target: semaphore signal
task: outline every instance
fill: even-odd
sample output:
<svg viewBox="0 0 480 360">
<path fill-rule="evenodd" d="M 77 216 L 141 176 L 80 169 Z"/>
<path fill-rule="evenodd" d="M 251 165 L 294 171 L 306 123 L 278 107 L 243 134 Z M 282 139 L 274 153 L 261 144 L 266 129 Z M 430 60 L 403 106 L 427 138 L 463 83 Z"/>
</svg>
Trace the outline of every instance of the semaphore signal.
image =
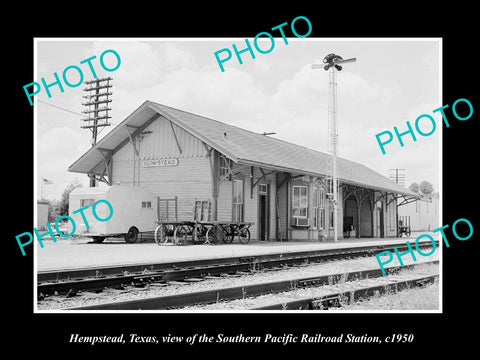
<svg viewBox="0 0 480 360">
<path fill-rule="evenodd" d="M 326 182 L 328 186 L 327 192 L 334 207 L 333 217 L 334 241 L 338 241 L 338 230 L 337 226 L 338 222 L 338 173 L 337 164 L 338 142 L 338 136 L 336 112 L 337 91 L 336 72 L 342 70 L 341 64 L 356 62 L 356 58 L 344 59 L 340 56 L 332 53 L 326 56 L 323 60 L 323 64 L 313 64 L 312 69 L 322 68 L 326 71 L 329 71 L 329 99 L 329 132 L 328 151 L 331 156 L 331 165 L 329 162 L 329 174 Z"/>
</svg>

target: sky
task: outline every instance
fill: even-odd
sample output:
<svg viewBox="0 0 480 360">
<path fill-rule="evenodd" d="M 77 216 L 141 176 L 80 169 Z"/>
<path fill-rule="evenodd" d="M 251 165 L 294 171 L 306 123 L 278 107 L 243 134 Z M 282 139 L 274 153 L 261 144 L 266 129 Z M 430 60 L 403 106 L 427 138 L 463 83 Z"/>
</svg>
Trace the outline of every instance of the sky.
<svg viewBox="0 0 480 360">
<path fill-rule="evenodd" d="M 215 38 L 193 39 L 152 38 L 100 39 L 39 38 L 35 40 L 34 82 L 44 78 L 47 84 L 54 81 L 54 71 L 61 79 L 64 68 L 74 64 L 82 69 L 85 81 L 93 79 L 87 63 L 79 64 L 85 59 L 96 56 L 92 62 L 98 77 L 113 77 L 111 122 L 113 126 L 101 128 L 98 141 L 147 100 L 194 113 L 259 133 L 275 131 L 274 137 L 327 153 L 328 113 L 328 73 L 322 69 L 312 69 L 311 64 L 321 63 L 326 54 L 334 53 L 346 58 L 356 57 L 357 62 L 346 64 L 337 76 L 337 114 L 339 134 L 339 156 L 365 165 L 387 177 L 391 168 L 405 169 L 406 185 L 425 180 L 432 183 L 436 191 L 441 191 L 441 114 L 432 112 L 441 106 L 441 40 L 437 38 L 348 38 L 289 38 L 286 45 L 280 36 L 271 52 L 263 55 L 254 49 L 255 60 L 247 52 L 242 54 L 243 65 L 234 56 L 223 64 L 225 71 L 221 72 L 214 55 L 216 51 L 236 45 L 239 50 L 245 48 L 245 38 Z M 68 167 L 90 148 L 91 131 L 82 128 L 84 86 L 68 87 L 62 81 L 64 93 L 56 86 L 50 87 L 51 97 L 43 90 L 34 96 L 37 198 L 59 199 L 64 189 L 75 179 L 88 188 L 87 175 L 68 172 Z M 406 146 L 401 147 L 396 139 L 385 147 L 386 155 L 382 153 L 374 135 L 397 126 L 400 132 L 407 130 L 407 120 L 414 127 L 415 121 L 421 114 L 428 114 L 437 121 L 436 131 L 430 136 L 417 136 L 416 143 L 408 135 L 403 137 Z M 100 54 L 109 49 L 115 50 L 122 60 L 117 70 L 110 72 L 104 70 L 99 63 Z M 109 52 L 104 58 L 106 67 L 116 66 L 115 57 Z M 68 71 L 69 81 L 74 84 L 80 79 L 75 71 Z M 422 121 L 419 125 L 424 132 L 431 130 L 431 124 Z M 42 177 L 51 180 L 53 184 L 40 186 Z M 261 49 L 268 49 L 270 42 L 258 42 Z"/>
</svg>

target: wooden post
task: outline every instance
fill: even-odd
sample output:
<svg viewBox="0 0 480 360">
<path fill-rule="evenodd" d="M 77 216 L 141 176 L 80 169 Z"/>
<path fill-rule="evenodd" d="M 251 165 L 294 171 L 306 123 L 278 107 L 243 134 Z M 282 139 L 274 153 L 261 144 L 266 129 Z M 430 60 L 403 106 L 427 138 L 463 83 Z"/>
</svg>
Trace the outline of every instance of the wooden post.
<svg viewBox="0 0 480 360">
<path fill-rule="evenodd" d="M 311 176 L 309 176 L 308 187 L 307 186 L 308 191 L 307 204 L 307 216 L 309 220 L 310 225 L 307 230 L 307 239 L 311 241 L 311 236 L 313 232 L 312 230 L 313 224 L 313 180 Z"/>
<path fill-rule="evenodd" d="M 175 221 L 178 221 L 178 198 L 179 197 L 175 196 Z"/>
<path fill-rule="evenodd" d="M 254 182 L 253 178 L 254 174 L 254 167 L 252 166 L 250 166 L 250 196 L 252 200 L 253 198 L 253 194 Z"/>
<path fill-rule="evenodd" d="M 357 210 L 356 223 L 356 238 L 359 238 L 360 236 L 360 218 L 361 204 L 358 192 L 359 191 L 355 188 L 353 188 L 352 191 L 353 197 L 355 198 Z"/>
<path fill-rule="evenodd" d="M 289 240 L 293 238 L 292 234 L 291 221 L 292 204 L 291 191 L 292 193 L 291 186 L 291 176 L 290 176 L 287 182 L 286 193 L 287 202 L 286 200 L 287 210 L 287 240 Z"/>
<path fill-rule="evenodd" d="M 357 225 L 356 238 L 360 238 L 360 223 L 361 209 L 361 203 L 358 197 L 356 197 L 357 201 Z"/>
<path fill-rule="evenodd" d="M 212 148 L 209 149 L 207 148 L 209 160 L 211 168 L 212 193 L 211 219 L 215 221 L 217 220 L 217 210 L 218 188 L 218 156 L 215 150 Z"/>
<path fill-rule="evenodd" d="M 375 190 L 371 190 L 370 192 L 369 190 L 370 206 L 370 211 L 372 215 L 372 237 L 375 237 L 375 220 L 374 222 L 375 216 Z"/>
</svg>

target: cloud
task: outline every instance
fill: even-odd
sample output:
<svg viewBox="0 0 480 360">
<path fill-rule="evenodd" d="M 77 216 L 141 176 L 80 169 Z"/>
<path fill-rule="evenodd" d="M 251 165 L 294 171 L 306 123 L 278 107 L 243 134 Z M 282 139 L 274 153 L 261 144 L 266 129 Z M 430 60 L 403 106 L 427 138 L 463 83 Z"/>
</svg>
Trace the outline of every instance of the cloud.
<svg viewBox="0 0 480 360">
<path fill-rule="evenodd" d="M 114 49 L 121 55 L 122 64 L 115 72 L 98 74 L 113 77 L 112 122 L 119 124 L 147 99 L 257 132 L 270 131 L 276 132 L 275 137 L 320 151 L 327 151 L 329 74 L 322 70 L 312 70 L 310 64 L 315 62 L 310 49 L 299 43 L 291 47 L 275 48 L 275 52 L 253 59 L 247 64 L 229 67 L 227 71 L 221 72 L 212 57 L 213 51 L 223 47 L 220 42 L 130 41 L 96 41 L 83 48 L 83 59 L 94 54 L 98 56 L 107 49 Z M 382 155 L 374 136 L 378 132 L 402 125 L 408 120 L 413 124 L 417 116 L 424 113 L 430 113 L 441 104 L 429 104 L 421 98 L 412 100 L 402 93 L 407 86 L 398 79 L 393 83 L 377 78 L 365 67 L 362 72 L 344 71 L 338 73 L 338 112 L 340 155 L 348 159 L 360 162 L 384 174 L 388 168 L 405 166 L 416 171 L 429 171 L 428 157 L 435 151 L 434 136 L 422 138 L 415 143 L 409 143 L 385 156 Z M 88 149 L 85 139 L 89 134 L 86 130 L 51 129 L 44 133 L 43 127 L 39 142 L 39 157 L 46 163 L 41 166 L 42 171 L 63 170 Z M 75 111 L 80 111 L 81 90 L 73 95 L 74 89 L 70 89 L 71 102 L 66 107 L 75 106 Z M 62 144 L 55 139 L 61 139 L 69 139 L 68 144 Z M 104 130 L 102 136 L 106 134 L 113 126 Z"/>
<path fill-rule="evenodd" d="M 187 51 L 183 50 L 172 41 L 154 41 L 150 42 L 136 41 L 112 41 L 106 42 L 102 41 L 93 43 L 93 52 L 99 57 L 105 50 L 112 49 L 118 53 L 121 59 L 121 64 L 119 68 L 112 73 L 103 72 L 103 75 L 113 77 L 119 87 L 124 87 L 132 89 L 141 89 L 150 87 L 165 81 L 165 77 L 171 72 L 183 68 L 190 68 L 195 65 L 193 55 Z M 105 63 L 108 59 L 106 54 Z"/>
</svg>

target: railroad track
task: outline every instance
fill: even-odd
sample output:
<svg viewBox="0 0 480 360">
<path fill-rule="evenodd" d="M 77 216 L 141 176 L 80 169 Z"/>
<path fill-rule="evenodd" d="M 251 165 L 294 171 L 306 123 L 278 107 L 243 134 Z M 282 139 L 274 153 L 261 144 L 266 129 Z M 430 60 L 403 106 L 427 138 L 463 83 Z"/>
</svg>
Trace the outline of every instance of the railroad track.
<svg viewBox="0 0 480 360">
<path fill-rule="evenodd" d="M 414 287 L 422 287 L 432 283 L 440 276 L 436 273 L 435 275 L 423 276 L 407 280 L 393 282 L 386 284 L 357 288 L 353 290 L 345 291 L 318 297 L 307 298 L 285 302 L 281 302 L 271 305 L 253 308 L 252 310 L 326 310 L 331 308 L 340 307 L 342 303 L 346 304 L 379 294 L 389 293 L 393 293 Z"/>
<path fill-rule="evenodd" d="M 113 288 L 122 289 L 127 286 L 142 287 L 151 282 L 196 281 L 209 276 L 250 272 L 263 269 L 273 269 L 281 267 L 332 260 L 354 258 L 364 256 L 371 256 L 382 251 L 393 250 L 394 246 L 400 251 L 409 249 L 404 245 L 376 245 L 357 247 L 299 252 L 262 255 L 199 260 L 170 263 L 159 263 L 139 264 L 127 266 L 114 266 L 98 268 L 92 268 L 47 272 L 38 272 L 37 277 L 37 299 L 41 300 L 47 295 L 55 294 L 60 295 L 74 296 L 80 291 L 91 291 L 98 292 L 105 288 Z M 431 241 L 420 244 L 420 248 L 426 248 L 431 247 Z"/>
<path fill-rule="evenodd" d="M 205 291 L 184 293 L 125 301 L 70 308 L 69 310 L 162 310 L 179 309 L 191 306 L 196 306 L 261 296 L 267 294 L 276 294 L 296 289 L 345 283 L 357 280 L 387 277 L 406 269 L 410 269 L 420 265 L 439 264 L 438 260 L 400 267 L 389 267 L 384 276 L 379 268 L 339 274 L 334 274 L 303 278 L 292 279 L 279 281 L 225 288 L 214 289 Z M 337 306 L 341 300 L 354 301 L 362 297 L 371 296 L 377 292 L 381 293 L 394 290 L 398 291 L 408 287 L 423 285 L 433 281 L 437 275 L 423 276 L 412 279 L 394 282 L 390 284 L 377 285 L 321 297 L 307 298 L 274 304 L 262 307 L 255 307 L 251 310 L 291 310 L 324 309 Z"/>
</svg>

